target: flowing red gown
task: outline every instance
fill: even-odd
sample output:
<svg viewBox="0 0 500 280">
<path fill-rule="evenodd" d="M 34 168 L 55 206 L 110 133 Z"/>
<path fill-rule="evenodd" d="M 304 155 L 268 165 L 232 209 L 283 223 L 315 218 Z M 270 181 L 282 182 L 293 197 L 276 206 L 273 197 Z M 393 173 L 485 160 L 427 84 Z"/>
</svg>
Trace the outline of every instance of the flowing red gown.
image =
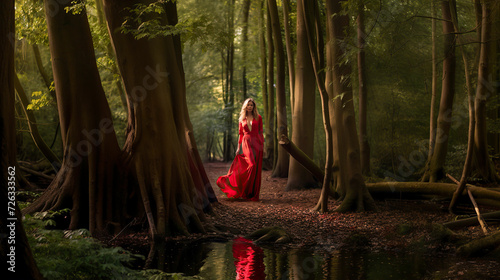
<svg viewBox="0 0 500 280">
<path fill-rule="evenodd" d="M 263 135 L 262 117 L 259 114 L 259 118 L 254 118 L 251 124 L 251 129 L 248 125 L 246 119 L 239 123 L 239 144 L 242 144 L 242 149 L 243 153 L 236 156 L 227 174 L 218 178 L 217 184 L 226 195 L 230 198 L 240 198 L 258 202 L 261 183 L 261 178 L 263 151 L 264 140 Z"/>
</svg>

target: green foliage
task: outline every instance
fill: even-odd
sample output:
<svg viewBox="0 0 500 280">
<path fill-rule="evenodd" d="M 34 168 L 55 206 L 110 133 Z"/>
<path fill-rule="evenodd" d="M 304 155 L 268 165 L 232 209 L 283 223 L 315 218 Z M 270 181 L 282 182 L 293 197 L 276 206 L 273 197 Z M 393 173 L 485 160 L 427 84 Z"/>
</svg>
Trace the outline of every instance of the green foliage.
<svg viewBox="0 0 500 280">
<path fill-rule="evenodd" d="M 31 103 L 27 106 L 28 111 L 29 110 L 38 110 L 42 108 L 51 104 L 53 100 L 48 91 L 36 91 L 32 93 Z"/>
<path fill-rule="evenodd" d="M 89 231 L 85 229 L 71 230 L 51 230 L 43 229 L 50 217 L 54 215 L 60 214 L 61 210 L 56 212 L 49 212 L 37 213 L 32 216 L 27 216 L 24 220 L 24 224 L 29 242 L 36 262 L 44 278 L 49 279 L 202 279 L 197 277 L 187 277 L 177 273 L 167 273 L 157 270 L 133 270 L 132 265 L 139 260 L 144 260 L 144 256 L 131 253 L 119 247 L 115 247 L 107 248 L 91 237 Z M 65 213 L 70 210 L 65 209 L 61 211 Z"/>
<path fill-rule="evenodd" d="M 34 0 L 16 0 L 15 19 L 16 27 L 15 27 L 18 40 L 25 39 L 31 44 L 44 44 L 48 43 L 48 39 L 47 26 L 45 22 L 45 16 L 42 2 Z"/>
</svg>

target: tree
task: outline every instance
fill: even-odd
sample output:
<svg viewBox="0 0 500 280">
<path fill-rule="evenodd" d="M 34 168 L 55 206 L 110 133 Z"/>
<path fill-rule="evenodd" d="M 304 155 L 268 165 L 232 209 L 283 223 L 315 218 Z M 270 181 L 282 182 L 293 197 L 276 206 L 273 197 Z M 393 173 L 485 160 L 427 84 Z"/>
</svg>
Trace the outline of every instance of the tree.
<svg viewBox="0 0 500 280">
<path fill-rule="evenodd" d="M 276 61 L 276 101 L 277 123 L 277 129 L 276 133 L 278 136 L 283 134 L 288 135 L 286 105 L 285 82 L 285 56 L 280 23 L 276 0 L 268 0 L 268 8 L 272 26 L 268 26 L 268 28 L 272 28 L 274 47 L 275 47 Z M 272 174 L 272 177 L 277 177 L 284 178 L 288 176 L 289 161 L 289 157 L 285 150 L 280 147 L 277 150 L 278 154 L 277 157 L 277 161 Z"/>
<path fill-rule="evenodd" d="M 274 143 L 272 135 L 272 127 L 270 122 L 270 118 L 271 112 L 268 104 L 269 100 L 267 76 L 268 67 L 266 51 L 266 36 L 269 41 L 269 33 L 270 33 L 264 24 L 265 19 L 264 14 L 264 4 L 267 0 L 259 0 L 258 12 L 259 38 L 260 62 L 260 68 L 261 72 L 260 77 L 261 85 L 261 89 L 263 104 L 262 104 L 264 115 L 264 124 L 266 137 L 265 146 L 265 154 L 266 158 L 263 159 L 263 167 L 268 170 L 272 170 L 274 159 Z M 271 53 L 273 52 L 269 50 Z"/>
<path fill-rule="evenodd" d="M 25 209 L 25 213 L 71 208 L 70 229 L 88 228 L 92 234 L 119 230 L 124 220 L 126 210 L 124 202 L 123 190 L 115 180 L 117 164 L 120 151 L 113 126 L 111 113 L 101 83 L 95 57 L 92 39 L 85 9 L 80 13 L 65 12 L 65 8 L 70 7 L 70 3 L 62 4 L 54 6 L 52 1 L 45 0 L 45 5 L 53 72 L 56 91 L 62 140 L 64 152 L 61 168 L 56 177 L 41 197 Z"/>
<path fill-rule="evenodd" d="M 251 0 L 244 0 L 243 5 L 243 24 L 242 37 L 243 35 L 242 42 L 242 53 L 243 51 L 242 58 L 243 58 L 242 81 L 243 86 L 242 91 L 242 100 L 246 100 L 247 98 L 247 68 L 246 66 L 248 62 L 247 63 L 248 42 L 248 37 L 249 13 L 251 4 Z"/>
<path fill-rule="evenodd" d="M 192 134 L 192 126 L 189 120 L 185 95 L 186 91 L 181 51 L 181 44 L 179 36 L 169 31 L 177 22 L 177 11 L 175 2 L 155 3 L 154 9 L 161 9 L 161 13 L 148 13 L 148 8 L 154 1 L 142 0 L 128 1 L 104 0 L 104 6 L 109 30 L 117 58 L 118 64 L 124 83 L 129 105 L 129 114 L 127 140 L 124 146 L 124 162 L 137 182 L 137 189 L 142 201 L 142 207 L 134 209 L 136 216 L 144 212 L 149 220 L 151 234 L 161 236 L 205 231 L 200 221 L 204 218 L 203 211 L 209 211 L 212 188 L 204 173 Z M 165 29 L 160 36 L 151 35 L 138 28 L 151 17 Z M 122 32 L 122 25 L 126 20 L 128 24 L 125 28 L 126 32 Z"/>
<path fill-rule="evenodd" d="M 364 0 L 358 0 L 357 7 L 358 14 L 356 19 L 357 27 L 357 42 L 358 52 L 357 56 L 358 76 L 359 106 L 359 141 L 361 153 L 361 170 L 364 175 L 368 175 L 370 172 L 370 149 L 367 132 L 367 90 L 366 86 L 365 53 L 366 34 L 364 22 Z"/>
<path fill-rule="evenodd" d="M 349 16 L 343 12 L 342 7 L 346 1 L 332 0 L 326 1 L 327 35 L 327 58 L 326 87 L 330 100 L 332 114 L 330 116 L 330 120 L 332 124 L 334 143 L 334 157 L 336 161 L 333 166 L 339 169 L 335 176 L 336 186 L 336 190 L 342 201 L 341 205 L 335 210 L 339 212 L 352 211 L 362 211 L 375 209 L 375 205 L 373 199 L 367 189 L 361 172 L 359 143 L 357 134 L 352 89 L 350 81 L 351 71 L 352 71 L 348 60 L 343 60 L 346 53 L 346 46 L 345 44 L 347 27 L 349 26 Z"/>
<path fill-rule="evenodd" d="M 477 170 L 483 179 L 492 182 L 498 182 L 500 178 L 495 169 L 488 154 L 486 106 L 487 101 L 494 92 L 494 88 L 491 79 L 492 72 L 495 64 L 490 57 L 492 54 L 492 5 L 499 5 L 493 1 L 481 1 L 482 16 L 481 27 L 480 53 L 478 73 L 478 80 L 476 90 L 474 114 L 475 112 L 474 148 L 475 162 L 477 166 Z"/>
<path fill-rule="evenodd" d="M 2 1 L 0 4 L 0 15 L 2 19 L 0 26 L 0 148 L 1 152 L 0 167 L 1 176 L 0 187 L 0 201 L 5 207 L 1 214 L 0 225 L 0 233 L 2 236 L 0 244 L 0 250 L 2 265 L 2 275 L 10 279 L 43 279 L 37 267 L 30 248 L 22 222 L 22 216 L 15 198 L 17 188 L 15 179 L 16 175 L 20 170 L 15 170 L 16 160 L 15 115 L 14 108 L 15 100 L 14 77 L 15 73 L 14 64 L 14 46 L 15 42 L 14 23 L 14 1 Z"/>
<path fill-rule="evenodd" d="M 455 69 L 456 65 L 455 48 L 455 38 L 454 29 L 450 7 L 450 1 L 441 1 L 441 5 L 443 20 L 443 33 L 445 57 L 443 63 L 443 69 L 442 90 L 437 122 L 436 141 L 433 154 L 428 160 L 426 171 L 421 181 L 436 182 L 444 177 L 444 167 L 448 146 L 450 131 L 452 120 L 452 114 L 453 102 L 455 91 Z"/>
<path fill-rule="evenodd" d="M 314 115 L 315 107 L 316 86 L 315 73 L 313 68 L 307 34 L 306 25 L 305 21 L 309 21 L 308 26 L 313 27 L 314 11 L 318 1 L 302 1 L 297 1 L 297 51 L 295 76 L 294 101 L 292 115 L 292 142 L 307 155 L 311 160 L 314 156 L 314 133 L 315 113 Z M 291 157 L 289 172 L 286 189 L 291 190 L 313 187 L 317 186 L 317 183 L 311 174 L 295 159 Z M 308 33 L 314 38 L 313 29 Z"/>
<path fill-rule="evenodd" d="M 265 32 L 266 34 L 267 56 L 267 80 L 265 86 L 267 86 L 267 97 L 265 102 L 264 100 L 264 105 L 267 109 L 267 115 L 265 115 L 265 122 L 264 126 L 266 129 L 266 142 L 265 140 L 267 158 L 266 160 L 274 171 L 277 161 L 277 154 L 275 126 L 276 113 L 275 108 L 275 85 L 274 72 L 275 49 L 273 41 L 273 35 L 271 17 L 268 6 L 267 7 L 266 28 Z M 267 3 L 270 0 L 262 0 Z"/>
<path fill-rule="evenodd" d="M 226 49 L 225 63 L 225 67 L 224 106 L 225 120 L 226 128 L 224 132 L 224 161 L 231 161 L 233 157 L 233 138 L 232 134 L 233 120 L 233 112 L 235 108 L 235 102 L 233 85 L 234 77 L 234 57 L 235 53 L 234 38 L 232 37 Z M 230 36 L 234 36 L 235 31 L 234 28 L 234 18 L 235 0 L 233 0 L 227 5 L 228 10 L 227 25 Z"/>
</svg>

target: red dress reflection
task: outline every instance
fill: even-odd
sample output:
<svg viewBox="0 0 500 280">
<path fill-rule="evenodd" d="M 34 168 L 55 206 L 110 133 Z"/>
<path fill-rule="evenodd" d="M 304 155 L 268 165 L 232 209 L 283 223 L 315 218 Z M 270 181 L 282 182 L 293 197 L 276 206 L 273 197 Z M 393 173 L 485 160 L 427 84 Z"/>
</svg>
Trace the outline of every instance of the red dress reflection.
<svg viewBox="0 0 500 280">
<path fill-rule="evenodd" d="M 242 148 L 243 154 L 237 154 L 227 174 L 218 178 L 217 184 L 221 189 L 229 198 L 241 198 L 253 201 L 258 201 L 261 183 L 261 178 L 264 138 L 263 133 L 262 117 L 259 115 L 258 119 L 253 119 L 249 128 L 246 119 L 239 123 L 239 144 L 242 144 Z"/>
<path fill-rule="evenodd" d="M 236 274 L 236 280 L 262 280 L 266 278 L 265 272 L 264 257 L 264 253 L 262 249 L 254 244 L 251 241 L 241 237 L 240 237 L 233 240 L 233 257 L 235 258 Z"/>
</svg>

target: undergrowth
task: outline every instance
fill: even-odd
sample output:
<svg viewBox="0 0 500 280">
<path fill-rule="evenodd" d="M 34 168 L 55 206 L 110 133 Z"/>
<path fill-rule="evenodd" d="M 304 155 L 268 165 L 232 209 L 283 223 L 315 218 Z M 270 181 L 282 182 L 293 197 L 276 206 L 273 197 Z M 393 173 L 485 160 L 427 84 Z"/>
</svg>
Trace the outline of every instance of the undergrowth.
<svg viewBox="0 0 500 280">
<path fill-rule="evenodd" d="M 187 277 L 180 274 L 165 273 L 159 270 L 134 270 L 130 264 L 137 259 L 145 259 L 142 255 L 133 254 L 119 247 L 106 248 L 99 241 L 91 237 L 87 229 L 69 230 L 47 229 L 55 226 L 54 217 L 65 215 L 69 210 L 62 210 L 57 212 L 44 212 L 26 216 L 24 222 L 26 232 L 36 263 L 42 274 L 47 279 L 129 279 L 201 279 L 194 277 Z"/>
</svg>

